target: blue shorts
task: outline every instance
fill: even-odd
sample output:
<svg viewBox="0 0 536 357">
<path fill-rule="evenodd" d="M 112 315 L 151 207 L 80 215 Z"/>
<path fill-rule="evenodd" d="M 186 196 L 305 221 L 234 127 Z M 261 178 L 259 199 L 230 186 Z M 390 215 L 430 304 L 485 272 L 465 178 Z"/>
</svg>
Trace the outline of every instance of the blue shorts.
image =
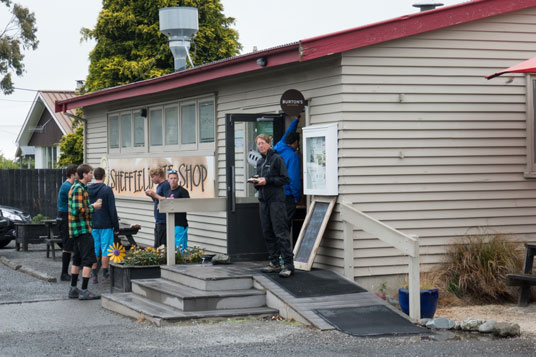
<svg viewBox="0 0 536 357">
<path fill-rule="evenodd" d="M 184 227 L 180 226 L 175 226 L 175 249 L 179 249 L 184 250 L 188 249 L 187 244 L 188 234 L 187 236 L 188 226 Z"/>
<path fill-rule="evenodd" d="M 108 254 L 107 250 L 111 245 L 113 248 L 114 239 L 114 235 L 113 228 L 109 228 L 107 229 L 93 229 L 92 234 L 94 239 L 94 243 L 95 253 L 97 257 L 101 255 L 101 251 L 104 258 Z"/>
</svg>

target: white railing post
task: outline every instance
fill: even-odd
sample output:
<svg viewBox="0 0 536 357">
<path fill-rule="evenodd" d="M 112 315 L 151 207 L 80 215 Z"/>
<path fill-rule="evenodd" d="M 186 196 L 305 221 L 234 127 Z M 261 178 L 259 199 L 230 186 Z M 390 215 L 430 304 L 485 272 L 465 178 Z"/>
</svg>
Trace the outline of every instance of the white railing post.
<svg viewBox="0 0 536 357">
<path fill-rule="evenodd" d="M 345 275 L 350 277 L 349 272 L 353 273 L 353 226 L 373 235 L 382 241 L 394 247 L 409 257 L 408 271 L 409 293 L 409 303 L 410 317 L 416 321 L 420 319 L 420 283 L 419 240 L 417 236 L 410 236 L 393 228 L 370 216 L 352 207 L 352 203 L 342 203 L 340 206 L 341 216 L 344 222 L 344 267 Z"/>
<path fill-rule="evenodd" d="M 175 213 L 167 212 L 166 215 L 166 241 L 167 263 L 168 266 L 175 265 L 176 261 L 175 260 L 176 249 L 175 244 Z"/>
<path fill-rule="evenodd" d="M 419 244 L 418 239 L 415 239 L 415 256 L 409 256 L 409 266 L 408 277 L 409 285 L 408 289 L 409 295 L 409 306 L 410 316 L 413 320 L 418 321 L 421 315 L 420 306 L 420 274 L 419 251 Z"/>
<path fill-rule="evenodd" d="M 355 277 L 354 272 L 354 259 L 353 250 L 354 252 L 353 243 L 353 225 L 345 220 L 344 225 L 344 275 L 348 278 L 354 280 Z"/>
</svg>

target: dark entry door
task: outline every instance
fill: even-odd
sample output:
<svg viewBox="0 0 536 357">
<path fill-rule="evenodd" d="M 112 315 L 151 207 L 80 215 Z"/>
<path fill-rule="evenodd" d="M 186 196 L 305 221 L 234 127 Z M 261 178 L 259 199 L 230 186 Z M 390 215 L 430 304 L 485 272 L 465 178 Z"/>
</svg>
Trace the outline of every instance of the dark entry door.
<svg viewBox="0 0 536 357">
<path fill-rule="evenodd" d="M 261 229 L 258 208 L 258 202 L 253 185 L 246 180 L 255 174 L 255 167 L 248 160 L 248 153 L 251 158 L 251 152 L 258 152 L 255 143 L 255 137 L 260 134 L 266 134 L 272 137 L 272 143 L 278 143 L 284 132 L 284 116 L 275 114 L 226 114 L 226 162 L 227 202 L 227 252 L 233 261 L 251 261 L 266 260 L 268 256 Z"/>
</svg>

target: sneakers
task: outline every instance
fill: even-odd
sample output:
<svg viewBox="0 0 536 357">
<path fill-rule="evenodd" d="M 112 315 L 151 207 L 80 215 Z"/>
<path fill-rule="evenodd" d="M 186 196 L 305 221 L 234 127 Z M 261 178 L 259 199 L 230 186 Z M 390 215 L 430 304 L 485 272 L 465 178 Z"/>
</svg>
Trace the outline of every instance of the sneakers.
<svg viewBox="0 0 536 357">
<path fill-rule="evenodd" d="M 80 290 L 79 293 L 78 299 L 81 300 L 93 300 L 100 299 L 100 295 L 93 294 L 93 293 L 86 289 L 84 290 Z"/>
<path fill-rule="evenodd" d="M 97 275 L 93 275 L 92 277 L 91 275 L 91 281 L 93 284 L 97 284 L 98 283 L 98 279 Z"/>
<path fill-rule="evenodd" d="M 281 271 L 281 267 L 280 265 L 276 265 L 270 262 L 269 265 L 261 269 L 261 272 L 266 273 L 277 273 Z"/>
<path fill-rule="evenodd" d="M 102 282 L 105 283 L 110 282 L 110 274 L 103 274 Z"/>
<path fill-rule="evenodd" d="M 67 273 L 63 273 L 62 275 L 61 273 L 60 280 L 63 281 L 71 281 L 71 275 Z"/>
<path fill-rule="evenodd" d="M 279 276 L 283 278 L 287 278 L 291 276 L 293 272 L 294 271 L 286 267 L 285 267 L 279 272 Z"/>
<path fill-rule="evenodd" d="M 80 292 L 80 290 L 76 287 L 71 286 L 69 291 L 68 296 L 69 298 L 74 299 L 79 298 Z"/>
</svg>

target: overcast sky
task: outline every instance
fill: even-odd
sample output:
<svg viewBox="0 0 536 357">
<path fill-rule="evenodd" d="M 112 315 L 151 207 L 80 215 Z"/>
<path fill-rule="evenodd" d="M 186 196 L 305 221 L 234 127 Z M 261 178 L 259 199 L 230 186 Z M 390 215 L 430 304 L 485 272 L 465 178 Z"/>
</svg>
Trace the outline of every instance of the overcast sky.
<svg viewBox="0 0 536 357">
<path fill-rule="evenodd" d="M 30 109 L 37 89 L 54 90 L 74 90 L 76 81 L 86 77 L 89 63 L 88 55 L 95 43 L 80 42 L 80 29 L 84 27 L 93 28 L 96 22 L 102 4 L 102 0 L 15 0 L 35 13 L 37 21 L 37 36 L 40 42 L 37 50 L 25 53 L 24 63 L 27 71 L 22 77 L 14 77 L 15 87 L 20 88 L 8 96 L 0 94 L 0 150 L 7 158 L 14 158 L 16 147 L 15 140 Z M 328 1 L 308 0 L 221 0 L 225 14 L 236 19 L 234 28 L 238 30 L 244 53 L 251 52 L 254 46 L 260 50 L 308 38 L 417 12 L 412 5 L 423 0 L 332 0 Z M 9 18 L 5 6 L 0 3 L 0 25 L 3 29 Z M 442 4 L 449 5 L 465 2 L 464 0 L 442 0 Z"/>
</svg>

